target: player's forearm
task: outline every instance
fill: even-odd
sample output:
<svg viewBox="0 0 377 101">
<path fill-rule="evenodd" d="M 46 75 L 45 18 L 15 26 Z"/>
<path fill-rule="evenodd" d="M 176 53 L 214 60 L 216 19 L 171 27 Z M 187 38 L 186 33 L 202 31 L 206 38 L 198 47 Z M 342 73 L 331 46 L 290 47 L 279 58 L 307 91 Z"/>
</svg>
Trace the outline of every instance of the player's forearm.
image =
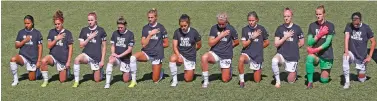
<svg viewBox="0 0 377 101">
<path fill-rule="evenodd" d="M 177 55 L 181 54 L 180 53 L 178 49 L 178 40 L 173 40 L 173 52 Z"/>
<path fill-rule="evenodd" d="M 327 35 L 325 43 L 324 43 L 321 45 L 322 49 L 326 49 L 326 48 L 330 47 L 330 45 L 332 41 L 333 35 Z"/>
<path fill-rule="evenodd" d="M 202 45 L 201 41 L 200 41 L 196 43 L 196 50 L 198 51 L 202 46 Z"/>
<path fill-rule="evenodd" d="M 349 42 L 349 37 L 350 37 L 348 32 L 345 33 L 345 37 L 344 41 L 345 39 L 344 44 L 345 48 L 344 46 L 344 52 L 348 52 L 349 50 L 349 46 L 348 48 Z"/>
<path fill-rule="evenodd" d="M 90 40 L 91 39 L 87 39 L 83 41 L 80 41 L 80 48 L 84 48 L 88 43 Z"/>
<path fill-rule="evenodd" d="M 38 47 L 38 59 L 37 60 L 38 62 L 41 61 L 42 53 L 43 48 L 42 44 L 39 44 Z"/>
<path fill-rule="evenodd" d="M 304 39 L 300 39 L 298 45 L 300 49 L 302 46 L 304 46 L 305 42 Z"/>
<path fill-rule="evenodd" d="M 376 43 L 374 38 L 372 38 L 370 39 L 371 43 L 370 49 L 368 57 L 371 58 L 373 55 L 375 49 Z"/>
<path fill-rule="evenodd" d="M 142 39 L 141 43 L 143 48 L 145 48 L 149 42 L 152 36 L 150 35 L 148 35 L 148 36 Z"/>
<path fill-rule="evenodd" d="M 313 46 L 316 42 L 316 41 L 313 36 L 313 35 L 309 33 L 307 38 L 308 40 L 307 39 L 308 43 L 307 41 L 308 46 Z"/>
<path fill-rule="evenodd" d="M 275 47 L 279 47 L 286 41 L 287 37 L 282 37 L 281 40 L 278 36 L 277 38 L 276 36 L 275 41 L 274 43 Z"/>
<path fill-rule="evenodd" d="M 112 54 L 115 53 L 115 48 L 114 44 L 112 44 L 110 49 Z"/>
<path fill-rule="evenodd" d="M 169 38 L 164 38 L 163 41 L 163 47 L 166 48 L 169 46 L 168 39 Z"/>
<path fill-rule="evenodd" d="M 233 40 L 233 47 L 235 47 L 239 45 L 239 40 L 237 39 L 235 40 Z"/>
<path fill-rule="evenodd" d="M 220 41 L 222 37 L 220 38 L 221 37 L 216 37 L 214 38 L 209 38 L 209 39 L 208 43 L 210 47 L 214 46 L 215 45 Z"/>
<path fill-rule="evenodd" d="M 104 61 L 105 56 L 106 52 L 106 41 L 102 41 L 102 52 L 101 61 Z"/>
<path fill-rule="evenodd" d="M 56 45 L 56 42 L 59 40 L 51 40 L 53 41 L 48 41 L 47 48 L 50 49 Z"/>
<path fill-rule="evenodd" d="M 68 46 L 68 57 L 67 62 L 70 63 L 72 57 L 73 49 L 73 45 L 71 44 L 69 45 Z"/>
<path fill-rule="evenodd" d="M 27 41 L 22 40 L 24 41 L 16 42 L 15 45 L 16 50 L 17 49 L 23 46 L 26 42 Z"/>
<path fill-rule="evenodd" d="M 264 40 L 263 42 L 263 46 L 264 48 L 268 47 L 269 43 L 269 40 Z"/>
<path fill-rule="evenodd" d="M 244 40 L 246 41 L 242 41 L 242 45 L 244 49 L 245 48 L 248 47 L 251 43 L 253 41 L 249 40 Z"/>
<path fill-rule="evenodd" d="M 121 54 L 120 53 L 120 57 L 122 57 L 126 56 L 126 55 L 131 53 L 133 48 L 134 47 L 129 46 L 127 50 Z"/>
</svg>

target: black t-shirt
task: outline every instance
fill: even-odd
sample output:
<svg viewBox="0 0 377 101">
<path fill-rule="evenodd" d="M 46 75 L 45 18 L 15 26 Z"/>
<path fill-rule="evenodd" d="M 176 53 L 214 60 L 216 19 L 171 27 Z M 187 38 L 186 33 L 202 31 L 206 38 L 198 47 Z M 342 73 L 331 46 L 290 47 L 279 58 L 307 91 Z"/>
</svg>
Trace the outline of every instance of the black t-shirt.
<svg viewBox="0 0 377 101">
<path fill-rule="evenodd" d="M 181 55 L 185 57 L 187 59 L 191 61 L 196 61 L 196 43 L 199 41 L 201 41 L 201 36 L 197 31 L 197 30 L 191 27 L 190 27 L 187 33 L 184 33 L 179 27 L 174 33 L 173 39 L 178 41 L 178 49 Z"/>
<path fill-rule="evenodd" d="M 48 38 L 47 36 L 48 41 L 52 41 L 55 40 L 55 39 L 59 33 L 65 33 L 65 38 L 62 39 L 56 42 L 56 43 L 50 50 L 49 54 L 53 56 L 57 62 L 61 63 L 62 64 L 66 64 L 66 63 L 68 59 L 69 52 L 69 48 L 68 46 L 74 42 L 73 39 L 72 34 L 69 30 L 65 29 L 63 31 L 54 29 L 51 29 L 49 32 Z"/>
<path fill-rule="evenodd" d="M 135 43 L 134 40 L 134 36 L 133 32 L 129 31 L 131 30 L 127 30 L 123 33 L 120 33 L 117 29 L 116 31 L 114 31 L 111 38 L 111 42 L 115 47 L 115 53 L 119 55 L 123 53 L 127 50 L 129 46 L 132 47 L 133 47 Z M 119 59 L 123 62 L 127 63 L 128 65 L 130 62 L 130 57 L 132 56 L 132 52 L 120 58 Z"/>
<path fill-rule="evenodd" d="M 216 38 L 222 32 L 228 30 L 230 30 L 230 34 L 224 37 L 215 45 L 211 47 L 210 51 L 212 51 L 220 57 L 220 58 L 225 59 L 232 59 L 233 55 L 233 40 L 234 40 L 238 39 L 238 35 L 236 29 L 235 31 L 234 27 L 229 24 L 227 24 L 225 28 L 222 28 L 218 27 L 218 24 L 216 24 L 212 26 L 210 32 L 210 37 Z"/>
<path fill-rule="evenodd" d="M 345 30 L 345 32 L 349 32 L 350 36 L 349 43 L 349 49 L 354 55 L 357 60 L 361 60 L 361 61 L 365 59 L 367 55 L 367 49 L 368 41 L 369 39 L 374 37 L 374 34 L 371 29 L 367 24 L 363 23 L 362 23 L 359 28 L 355 28 L 352 24 L 347 24 Z"/>
<path fill-rule="evenodd" d="M 97 36 L 90 40 L 86 45 L 83 51 L 82 52 L 86 54 L 90 57 L 96 62 L 100 62 L 102 57 L 102 41 L 106 41 L 106 37 L 107 35 L 105 31 L 102 27 L 97 26 L 93 29 L 88 28 L 90 27 L 86 27 L 82 28 L 81 32 L 80 33 L 79 40 L 82 41 L 86 40 L 90 34 L 91 33 L 97 31 L 98 31 Z"/>
<path fill-rule="evenodd" d="M 160 32 L 152 36 L 149 42 L 146 46 L 147 47 L 142 48 L 142 52 L 143 51 L 148 55 L 151 57 L 159 59 L 163 59 L 164 58 L 164 54 L 163 39 L 167 38 L 167 32 L 163 25 L 159 23 L 157 23 L 157 25 L 153 27 L 152 26 L 148 24 L 143 27 L 142 33 L 142 37 L 144 37 L 146 38 L 153 29 L 159 29 L 160 31 Z"/>
<path fill-rule="evenodd" d="M 20 42 L 26 38 L 26 36 L 30 35 L 31 36 L 31 40 L 30 41 L 25 43 L 21 48 L 20 46 L 19 54 L 23 56 L 25 58 L 32 64 L 36 64 L 36 63 L 38 60 L 38 45 L 41 44 L 42 44 L 42 39 L 43 41 L 42 34 L 38 30 L 33 28 L 32 30 L 22 29 L 19 31 L 16 40 L 16 42 Z"/>
<path fill-rule="evenodd" d="M 243 26 L 242 32 L 242 36 L 241 40 L 243 41 L 250 40 L 251 37 L 253 32 L 259 29 L 262 31 L 260 35 L 250 43 L 248 47 L 242 49 L 242 53 L 249 55 L 249 57 L 253 60 L 258 63 L 262 63 L 264 61 L 263 54 L 264 53 L 263 50 L 264 49 L 263 44 L 264 40 L 267 40 L 269 36 L 267 30 L 261 25 L 258 24 L 254 27 L 252 27 L 248 25 L 244 27 Z"/>
<path fill-rule="evenodd" d="M 327 26 L 329 30 L 328 29 L 328 34 L 319 39 L 314 45 L 313 48 L 315 48 L 320 47 L 324 42 L 325 44 L 327 35 L 335 35 L 335 29 L 334 24 L 328 21 L 324 21 L 326 22 L 323 24 Z M 332 42 L 331 42 L 329 47 L 326 49 L 322 50 L 318 53 L 316 54 L 320 57 L 327 59 L 332 59 L 334 58 L 333 53 Z M 314 36 L 318 34 L 320 28 L 320 24 L 316 21 L 312 23 L 311 23 L 308 30 L 308 34 L 312 34 Z"/>
<path fill-rule="evenodd" d="M 299 25 L 294 24 L 289 28 L 285 27 L 287 26 L 283 24 L 277 28 L 275 33 L 275 37 L 279 37 L 280 39 L 284 37 L 284 32 L 289 32 L 287 31 L 293 30 L 294 31 L 293 36 L 287 39 L 281 46 L 277 48 L 277 53 L 281 54 L 284 58 L 285 60 L 290 61 L 298 61 L 300 59 L 299 52 L 299 48 L 298 44 L 300 39 L 304 38 L 304 37 L 303 33 Z"/>
</svg>

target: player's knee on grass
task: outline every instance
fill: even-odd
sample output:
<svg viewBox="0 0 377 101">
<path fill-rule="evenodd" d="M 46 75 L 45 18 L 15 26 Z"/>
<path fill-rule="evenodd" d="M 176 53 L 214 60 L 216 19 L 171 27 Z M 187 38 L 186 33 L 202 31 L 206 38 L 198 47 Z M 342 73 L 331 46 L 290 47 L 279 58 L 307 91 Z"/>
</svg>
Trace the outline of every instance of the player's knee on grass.
<svg viewBox="0 0 377 101">
<path fill-rule="evenodd" d="M 329 70 L 322 70 L 320 81 L 323 83 L 328 83 L 329 81 Z"/>
<path fill-rule="evenodd" d="M 194 71 L 192 70 L 185 70 L 184 78 L 185 82 L 192 82 L 194 75 Z"/>
<path fill-rule="evenodd" d="M 34 71 L 29 71 L 28 76 L 30 81 L 32 81 L 36 80 L 36 72 Z"/>
<path fill-rule="evenodd" d="M 152 74 L 152 78 L 153 82 L 158 82 L 158 81 L 160 77 L 161 68 L 153 66 L 152 67 L 152 71 L 153 69 Z"/>
<path fill-rule="evenodd" d="M 66 69 L 59 72 L 59 80 L 61 83 L 66 81 L 67 79 L 67 73 L 66 75 L 67 70 Z"/>
<path fill-rule="evenodd" d="M 297 77 L 296 72 L 291 72 L 288 74 L 288 78 L 287 79 L 289 83 L 294 83 L 296 79 L 296 75 Z"/>
<path fill-rule="evenodd" d="M 128 72 L 123 72 L 123 82 L 127 83 L 128 81 L 129 83 L 130 77 L 130 73 Z"/>
<path fill-rule="evenodd" d="M 254 81 L 258 83 L 261 81 L 261 70 L 255 70 L 254 73 Z"/>
<path fill-rule="evenodd" d="M 230 69 L 228 68 L 223 68 L 222 71 L 222 81 L 225 82 L 229 82 L 230 80 L 230 75 L 231 77 L 230 73 Z"/>
<path fill-rule="evenodd" d="M 100 74 L 101 76 L 100 71 L 101 70 L 95 70 L 94 73 L 94 81 L 96 82 L 100 82 L 101 81 Z"/>
<path fill-rule="evenodd" d="M 113 64 L 115 62 L 116 58 L 112 56 L 110 56 L 109 59 L 108 63 Z"/>
</svg>

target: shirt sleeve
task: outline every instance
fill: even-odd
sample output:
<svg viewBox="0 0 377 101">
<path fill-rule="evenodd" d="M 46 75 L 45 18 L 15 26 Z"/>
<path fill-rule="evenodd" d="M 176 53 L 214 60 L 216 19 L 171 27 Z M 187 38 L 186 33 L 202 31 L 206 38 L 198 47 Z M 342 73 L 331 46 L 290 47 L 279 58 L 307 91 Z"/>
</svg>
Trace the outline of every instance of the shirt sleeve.
<svg viewBox="0 0 377 101">
<path fill-rule="evenodd" d="M 196 33 L 195 39 L 194 37 L 195 41 L 196 42 L 202 41 L 201 40 L 201 36 L 198 32 L 194 32 Z"/>
<path fill-rule="evenodd" d="M 267 30 L 264 28 L 262 28 L 262 30 L 263 40 L 267 40 L 269 36 Z"/>
<path fill-rule="evenodd" d="M 20 32 L 22 31 L 18 32 L 18 34 L 16 38 L 16 42 L 21 42 L 24 38 L 23 39 L 23 34 Z"/>
<path fill-rule="evenodd" d="M 297 34 L 298 39 L 303 39 L 304 38 L 304 34 L 301 28 L 299 27 L 298 26 L 298 31 L 294 33 L 298 33 Z"/>
<path fill-rule="evenodd" d="M 248 36 L 248 32 L 244 27 L 242 30 L 241 40 L 244 41 L 248 40 L 249 39 Z"/>
<path fill-rule="evenodd" d="M 234 40 L 238 39 L 238 35 L 236 30 L 234 29 L 231 30 L 232 38 Z"/>
<path fill-rule="evenodd" d="M 366 33 L 367 31 L 367 38 L 369 39 L 374 37 L 374 34 L 370 27 L 368 25 L 367 29 Z"/>
<path fill-rule="evenodd" d="M 116 39 L 115 35 L 114 37 L 115 31 L 112 35 L 110 42 L 112 44 L 114 44 L 116 40 Z"/>
<path fill-rule="evenodd" d="M 103 41 L 106 41 L 107 34 L 103 28 L 101 32 L 102 32 L 101 40 Z"/>
<path fill-rule="evenodd" d="M 79 38 L 78 40 L 81 41 L 85 41 L 87 38 L 87 36 L 83 28 L 80 33 Z"/>
<path fill-rule="evenodd" d="M 133 47 L 135 43 L 134 38 L 134 34 L 131 34 L 129 40 L 128 46 L 129 46 Z"/>
</svg>

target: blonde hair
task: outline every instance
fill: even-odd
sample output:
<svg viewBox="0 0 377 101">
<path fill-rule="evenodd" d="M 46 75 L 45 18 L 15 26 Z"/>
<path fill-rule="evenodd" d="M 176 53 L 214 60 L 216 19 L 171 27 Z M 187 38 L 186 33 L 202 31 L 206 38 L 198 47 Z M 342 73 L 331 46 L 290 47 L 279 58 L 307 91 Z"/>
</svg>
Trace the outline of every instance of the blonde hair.
<svg viewBox="0 0 377 101">
<path fill-rule="evenodd" d="M 157 15 L 157 9 L 155 8 L 153 8 L 147 12 L 147 14 L 151 14 L 151 13 L 155 14 L 156 17 Z"/>
</svg>

